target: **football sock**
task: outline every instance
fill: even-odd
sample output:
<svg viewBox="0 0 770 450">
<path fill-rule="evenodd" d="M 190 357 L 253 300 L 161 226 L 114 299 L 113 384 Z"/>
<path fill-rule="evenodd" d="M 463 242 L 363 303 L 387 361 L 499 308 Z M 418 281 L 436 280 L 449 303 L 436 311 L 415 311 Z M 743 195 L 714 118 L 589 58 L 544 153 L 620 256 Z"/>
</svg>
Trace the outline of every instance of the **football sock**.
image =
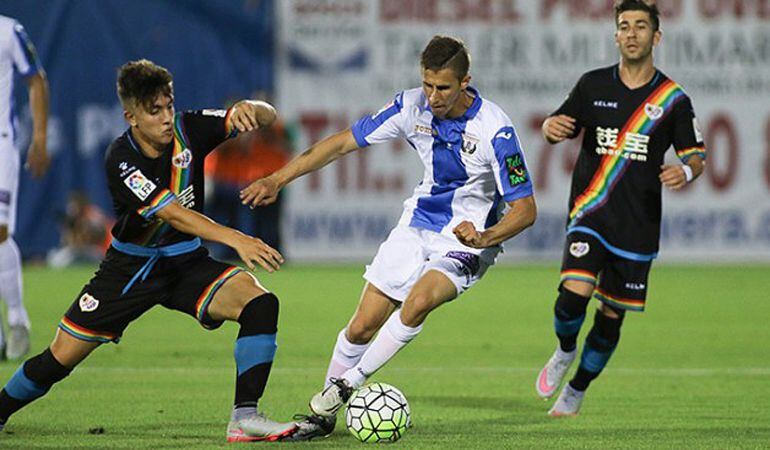
<svg viewBox="0 0 770 450">
<path fill-rule="evenodd" d="M 620 330 L 624 316 L 621 311 L 620 318 L 611 318 L 605 315 L 598 309 L 594 320 L 594 324 L 586 339 L 578 369 L 570 384 L 576 390 L 583 391 L 587 389 L 589 385 L 601 372 L 609 360 L 618 343 L 620 336 Z"/>
<path fill-rule="evenodd" d="M 238 407 L 234 406 L 232 412 L 231 417 L 231 421 L 236 421 L 253 416 L 257 414 L 257 408 L 254 406 L 246 406 Z"/>
<path fill-rule="evenodd" d="M 46 394 L 53 384 L 63 379 L 70 374 L 71 370 L 58 362 L 48 348 L 40 354 L 29 359 L 19 367 L 0 393 L 0 421 L 5 422 L 14 413 L 32 401 Z"/>
<path fill-rule="evenodd" d="M 360 360 L 365 351 L 369 348 L 369 343 L 365 344 L 357 344 L 351 343 L 346 336 L 347 327 L 339 333 L 327 371 L 324 381 L 324 388 L 328 387 L 332 382 L 328 381 L 332 378 L 340 378 L 348 370 L 356 365 Z"/>
<path fill-rule="evenodd" d="M 237 410 L 244 407 L 256 408 L 259 399 L 263 395 L 268 379 L 277 346 L 276 339 L 279 304 L 277 297 L 271 293 L 266 293 L 251 300 L 243 309 L 238 319 L 241 326 L 235 345 L 234 352 L 237 371 L 234 406 Z"/>
<path fill-rule="evenodd" d="M 0 244 L 0 298 L 7 303 L 8 326 L 22 326 L 29 327 L 29 318 L 22 302 L 21 256 L 17 245 L 12 237 L 10 237 Z"/>
<path fill-rule="evenodd" d="M 585 318 L 585 313 L 590 297 L 584 297 L 567 289 L 562 286 L 559 290 L 559 294 L 554 306 L 554 326 L 556 334 L 559 340 L 561 350 L 565 352 L 572 352 L 576 347 L 577 336 Z"/>
<path fill-rule="evenodd" d="M 356 365 L 344 373 L 342 377 L 350 382 L 351 386 L 355 388 L 362 386 L 366 379 L 380 368 L 400 350 L 416 337 L 422 329 L 422 324 L 417 327 L 408 327 L 401 322 L 400 315 L 401 310 L 399 309 L 393 312 L 369 347 Z"/>
</svg>

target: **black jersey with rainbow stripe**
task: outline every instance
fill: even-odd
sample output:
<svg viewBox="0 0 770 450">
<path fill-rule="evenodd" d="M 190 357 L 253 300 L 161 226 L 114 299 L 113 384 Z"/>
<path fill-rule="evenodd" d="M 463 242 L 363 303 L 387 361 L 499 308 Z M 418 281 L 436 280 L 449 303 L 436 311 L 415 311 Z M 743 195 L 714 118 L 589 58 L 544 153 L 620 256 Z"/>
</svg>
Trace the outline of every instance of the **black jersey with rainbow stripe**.
<svg viewBox="0 0 770 450">
<path fill-rule="evenodd" d="M 234 135 L 237 130 L 226 129 L 228 110 L 202 110 L 176 113 L 174 117 L 174 138 L 158 158 L 150 158 L 143 154 L 130 129 L 114 141 L 107 149 L 105 163 L 108 186 L 113 202 L 114 211 L 117 221 L 112 229 L 112 236 L 119 241 L 149 247 L 165 246 L 183 241 L 188 241 L 196 237 L 178 231 L 155 216 L 156 212 L 175 200 L 182 206 L 202 213 L 204 197 L 204 157 L 226 139 Z"/>
<path fill-rule="evenodd" d="M 635 89 L 629 89 L 620 79 L 618 65 L 587 72 L 580 79 L 566 100 L 552 115 L 564 114 L 575 118 L 578 126 L 572 138 L 584 129 L 582 146 L 573 175 L 569 205 L 567 233 L 581 231 L 596 236 L 608 249 L 625 258 L 642 261 L 652 260 L 657 255 L 660 234 L 662 185 L 659 179 L 665 153 L 672 144 L 678 156 L 684 163 L 695 154 L 705 158 L 705 148 L 690 99 L 680 86 L 658 70 L 648 84 Z"/>
</svg>

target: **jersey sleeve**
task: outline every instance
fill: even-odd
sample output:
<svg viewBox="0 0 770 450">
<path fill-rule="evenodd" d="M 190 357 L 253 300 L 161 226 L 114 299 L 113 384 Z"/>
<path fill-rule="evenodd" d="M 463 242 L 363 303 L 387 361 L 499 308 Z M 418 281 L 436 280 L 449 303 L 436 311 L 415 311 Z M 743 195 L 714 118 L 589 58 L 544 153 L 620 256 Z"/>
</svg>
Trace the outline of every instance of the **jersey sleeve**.
<svg viewBox="0 0 770 450">
<path fill-rule="evenodd" d="M 387 104 L 376 113 L 371 115 L 364 116 L 352 125 L 351 130 L 359 147 L 365 147 L 369 145 L 385 142 L 396 138 L 405 135 L 404 131 L 405 116 L 404 118 L 403 92 L 395 96 L 393 100 Z"/>
<path fill-rule="evenodd" d="M 15 70 L 23 77 L 28 77 L 43 71 L 35 47 L 29 38 L 24 28 L 20 23 L 16 22 L 13 29 L 14 35 L 11 41 L 11 56 Z"/>
<path fill-rule="evenodd" d="M 686 163 L 692 156 L 697 155 L 705 160 L 706 156 L 706 152 L 703 138 L 690 98 L 685 96 L 683 100 L 677 103 L 674 110 L 673 138 L 673 144 L 677 155 L 682 162 Z"/>
<path fill-rule="evenodd" d="M 206 109 L 179 113 L 175 119 L 175 133 L 182 136 L 188 148 L 192 150 L 195 155 L 206 156 L 220 144 L 227 139 L 236 136 L 238 132 L 236 128 L 231 125 L 228 128 L 229 120 L 232 108 L 226 110 L 222 109 Z"/>
<path fill-rule="evenodd" d="M 495 177 L 498 191 L 505 201 L 509 202 L 533 195 L 534 190 L 521 146 L 515 130 L 512 126 L 505 126 L 498 130 L 492 139 L 491 143 L 494 154 L 491 163 Z"/>
<path fill-rule="evenodd" d="M 148 171 L 141 169 L 141 158 L 126 151 L 119 157 L 110 157 L 105 161 L 108 183 L 113 201 L 135 211 L 146 220 L 150 220 L 161 209 L 177 198 L 167 187 L 157 185 L 156 181 L 152 179 Z"/>
<path fill-rule="evenodd" d="M 576 125 L 575 130 L 569 138 L 574 138 L 579 134 L 582 128 L 583 120 L 582 106 L 584 99 L 583 91 L 585 82 L 585 74 L 576 84 L 565 100 L 558 109 L 551 113 L 550 116 L 565 115 L 572 117 L 576 119 Z"/>
</svg>

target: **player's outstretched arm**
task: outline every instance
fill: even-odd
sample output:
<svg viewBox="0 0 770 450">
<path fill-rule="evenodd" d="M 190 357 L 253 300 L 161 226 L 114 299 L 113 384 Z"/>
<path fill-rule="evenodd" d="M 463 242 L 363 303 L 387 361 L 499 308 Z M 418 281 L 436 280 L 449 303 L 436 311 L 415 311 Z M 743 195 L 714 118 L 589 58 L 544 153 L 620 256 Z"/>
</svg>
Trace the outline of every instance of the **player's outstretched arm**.
<svg viewBox="0 0 770 450">
<path fill-rule="evenodd" d="M 576 129 L 576 119 L 570 116 L 564 115 L 549 116 L 543 123 L 541 129 L 544 139 L 551 144 L 555 144 L 560 142 L 573 136 Z"/>
<path fill-rule="evenodd" d="M 41 71 L 27 78 L 30 108 L 32 113 L 33 125 L 33 133 L 32 140 L 29 147 L 25 167 L 31 171 L 33 177 L 37 178 L 43 176 L 49 167 L 50 161 L 47 151 L 47 124 L 49 101 L 49 94 L 48 83 L 44 72 Z"/>
<path fill-rule="evenodd" d="M 462 244 L 474 248 L 484 248 L 497 245 L 515 236 L 535 223 L 537 211 L 534 195 L 507 202 L 510 208 L 497 224 L 480 233 L 476 228 L 471 221 L 464 221 L 456 226 L 453 230 L 454 234 Z"/>
<path fill-rule="evenodd" d="M 300 155 L 291 160 L 287 165 L 267 177 L 256 180 L 240 192 L 241 203 L 253 207 L 266 205 L 275 201 L 280 190 L 286 185 L 300 176 L 319 169 L 343 155 L 359 148 L 351 130 L 347 129 L 330 136 L 313 145 Z"/>
<path fill-rule="evenodd" d="M 687 184 L 695 180 L 704 171 L 705 162 L 700 155 L 694 155 L 688 160 L 686 164 L 662 165 L 659 179 L 663 185 L 673 190 L 679 190 Z"/>
<path fill-rule="evenodd" d="M 235 128 L 240 132 L 246 132 L 255 129 L 267 127 L 275 121 L 277 113 L 274 107 L 267 102 L 247 99 L 248 100 L 242 100 L 233 105 L 231 112 L 228 118 L 229 123 L 227 125 L 227 129 Z"/>
<path fill-rule="evenodd" d="M 282 255 L 259 239 L 244 234 L 237 230 L 218 224 L 206 216 L 195 211 L 182 207 L 175 200 L 157 212 L 156 216 L 181 232 L 197 236 L 207 240 L 219 242 L 229 246 L 235 250 L 241 259 L 251 270 L 255 269 L 255 262 L 269 272 L 277 270 L 284 261 Z"/>
</svg>

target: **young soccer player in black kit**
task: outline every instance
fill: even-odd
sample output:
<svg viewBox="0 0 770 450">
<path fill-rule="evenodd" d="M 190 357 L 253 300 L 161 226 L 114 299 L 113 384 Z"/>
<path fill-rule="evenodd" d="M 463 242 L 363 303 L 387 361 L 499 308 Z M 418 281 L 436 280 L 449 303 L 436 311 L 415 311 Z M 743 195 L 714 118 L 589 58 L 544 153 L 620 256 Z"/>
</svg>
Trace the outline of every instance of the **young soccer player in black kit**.
<svg viewBox="0 0 770 450">
<path fill-rule="evenodd" d="M 214 222 L 203 215 L 203 165 L 205 156 L 221 142 L 235 134 L 271 124 L 275 118 L 275 109 L 265 102 L 242 100 L 228 110 L 209 110 L 175 113 L 171 73 L 147 60 L 126 63 L 118 71 L 117 92 L 130 128 L 109 146 L 105 160 L 106 175 L 117 221 L 112 230 L 112 244 L 96 274 L 83 289 L 59 323 L 57 333 L 50 347 L 21 365 L 0 393 L 0 430 L 14 412 L 43 395 L 102 343 L 117 342 L 128 324 L 157 304 L 194 316 L 207 329 L 217 328 L 226 320 L 238 321 L 240 329 L 235 346 L 236 378 L 235 403 L 227 432 L 227 441 L 278 440 L 291 435 L 297 426 L 293 423 L 277 423 L 257 412 L 257 403 L 265 388 L 276 348 L 278 298 L 268 291 L 247 271 L 212 259 L 201 245 L 201 238 L 223 243 L 233 248 L 250 270 L 256 263 L 272 273 L 283 261 L 282 256 L 260 240 Z"/>
<path fill-rule="evenodd" d="M 625 310 L 644 311 L 648 273 L 658 250 L 661 218 L 661 185 L 678 190 L 699 176 L 704 168 L 705 149 L 690 100 L 680 86 L 654 67 L 652 51 L 661 39 L 658 10 L 655 5 L 638 0 L 622 0 L 615 5 L 616 41 L 621 57 L 619 64 L 584 74 L 563 104 L 542 124 L 543 136 L 551 144 L 575 137 L 584 129 L 582 147 L 573 175 L 559 293 L 554 309 L 554 323 L 559 345 L 535 381 L 537 392 L 543 399 L 553 396 L 578 353 L 576 342 L 591 295 L 601 302 L 585 342 L 576 375 L 564 387 L 549 413 L 553 416 L 577 415 L 587 387 L 603 370 L 618 343 Z M 672 145 L 683 164 L 664 165 L 664 153 Z"/>
</svg>

